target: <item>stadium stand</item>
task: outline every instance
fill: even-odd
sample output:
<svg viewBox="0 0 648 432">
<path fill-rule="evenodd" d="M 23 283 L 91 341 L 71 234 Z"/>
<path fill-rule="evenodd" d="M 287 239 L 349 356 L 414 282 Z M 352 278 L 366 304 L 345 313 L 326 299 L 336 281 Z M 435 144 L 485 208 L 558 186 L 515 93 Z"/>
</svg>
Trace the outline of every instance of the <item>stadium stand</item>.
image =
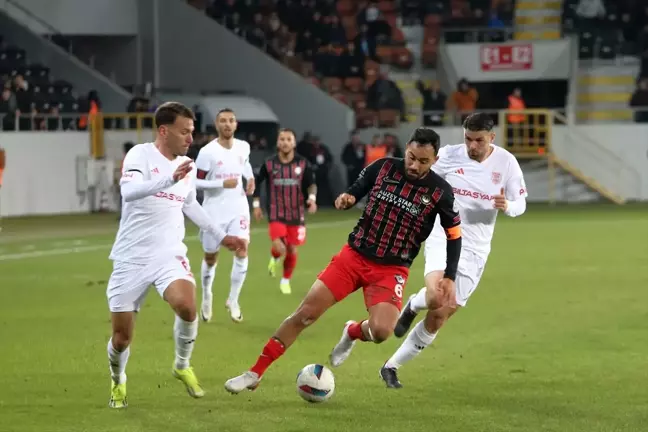
<svg viewBox="0 0 648 432">
<path fill-rule="evenodd" d="M 635 0 L 606 0 L 599 2 L 592 2 L 588 0 L 564 0 L 563 5 L 562 24 L 564 33 L 577 35 L 579 42 L 578 119 L 582 121 L 630 121 L 636 117 L 630 107 L 640 108 L 631 101 L 631 97 L 636 88 L 637 79 L 646 73 L 648 62 L 648 6 L 643 2 Z"/>
<path fill-rule="evenodd" d="M 72 84 L 65 80 L 51 76 L 49 68 L 45 65 L 29 62 L 28 52 L 17 46 L 7 44 L 0 34 L 0 84 L 3 90 L 0 99 L 0 130 L 60 130 L 87 129 L 87 118 L 83 116 L 79 117 L 77 113 L 87 113 L 93 109 L 99 109 L 99 100 L 96 93 L 90 92 L 87 98 L 80 98 L 75 94 Z M 70 115 L 60 115 L 62 113 Z"/>
<path fill-rule="evenodd" d="M 343 0 L 326 2 L 317 2 L 313 0 L 291 1 L 266 1 L 252 7 L 246 3 L 229 0 L 215 0 L 205 7 L 206 13 L 238 35 L 303 76 L 341 102 L 347 104 L 355 110 L 358 126 L 365 127 L 376 125 L 391 126 L 397 124 L 402 118 L 402 98 L 397 87 L 387 79 L 385 70 L 392 68 L 399 70 L 409 70 L 413 64 L 413 55 L 405 46 L 405 38 L 399 26 L 397 2 L 386 0 L 376 2 Z M 384 104 L 377 102 L 376 94 L 391 93 Z M 189 2 L 194 6 L 201 7 L 195 2 Z"/>
</svg>

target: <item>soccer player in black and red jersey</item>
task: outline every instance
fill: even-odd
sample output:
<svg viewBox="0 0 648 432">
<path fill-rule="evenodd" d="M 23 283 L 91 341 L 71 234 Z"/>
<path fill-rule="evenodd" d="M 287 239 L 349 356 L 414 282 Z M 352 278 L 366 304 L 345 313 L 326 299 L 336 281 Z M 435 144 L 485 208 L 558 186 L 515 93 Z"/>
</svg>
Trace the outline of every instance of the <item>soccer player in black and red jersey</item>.
<svg viewBox="0 0 648 432">
<path fill-rule="evenodd" d="M 283 276 L 280 283 L 280 289 L 283 294 L 291 294 L 290 280 L 297 261 L 297 247 L 302 245 L 305 241 L 306 236 L 305 217 L 305 202 L 309 213 L 313 213 L 317 210 L 316 199 L 317 187 L 315 181 L 314 173 L 306 159 L 295 153 L 296 141 L 294 132 L 289 129 L 281 129 L 278 136 L 277 145 L 277 154 L 264 162 L 256 178 L 256 188 L 253 200 L 253 212 L 257 221 L 263 217 L 259 199 L 260 185 L 265 182 L 267 195 L 266 211 L 269 221 L 269 234 L 272 242 L 271 257 L 268 267 L 269 274 L 274 277 L 278 261 L 283 255 Z"/>
<path fill-rule="evenodd" d="M 429 128 L 417 128 L 407 142 L 405 159 L 389 158 L 379 159 L 364 169 L 354 184 L 336 199 L 337 209 L 349 209 L 365 196 L 369 196 L 363 214 L 343 247 L 319 276 L 297 310 L 285 320 L 265 346 L 255 365 L 243 374 L 226 381 L 225 388 L 232 393 L 256 389 L 266 369 L 291 346 L 303 330 L 314 322 L 329 308 L 362 287 L 369 318 L 359 322 L 351 321 L 346 323 L 342 337 L 331 353 L 330 359 L 332 366 L 339 366 L 349 355 L 357 340 L 381 343 L 391 335 L 397 322 L 410 266 L 419 252 L 421 246 L 432 230 L 437 214 L 447 235 L 447 262 L 444 277 L 436 288 L 442 293 L 441 298 L 448 302 L 455 294 L 454 282 L 461 251 L 460 217 L 455 207 L 453 191 L 448 183 L 431 170 L 440 146 L 438 134 Z"/>
</svg>

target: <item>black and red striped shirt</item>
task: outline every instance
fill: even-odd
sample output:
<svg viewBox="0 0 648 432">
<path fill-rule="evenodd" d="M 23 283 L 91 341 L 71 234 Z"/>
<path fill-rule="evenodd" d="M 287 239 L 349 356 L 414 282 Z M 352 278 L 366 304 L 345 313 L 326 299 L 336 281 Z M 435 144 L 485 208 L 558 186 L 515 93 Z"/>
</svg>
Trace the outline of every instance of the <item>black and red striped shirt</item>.
<svg viewBox="0 0 648 432">
<path fill-rule="evenodd" d="M 355 196 L 357 201 L 368 194 L 367 204 L 362 215 L 354 229 L 349 236 L 348 243 L 352 248 L 375 262 L 393 265 L 401 265 L 409 267 L 419 252 L 422 244 L 431 233 L 437 214 L 451 241 L 458 238 L 460 246 L 460 217 L 454 206 L 454 196 L 452 188 L 443 178 L 431 171 L 425 177 L 415 180 L 406 178 L 404 160 L 396 158 L 384 158 L 376 161 L 364 169 L 347 193 Z"/>
<path fill-rule="evenodd" d="M 261 167 L 256 177 L 256 184 L 255 197 L 259 198 L 260 186 L 264 181 L 266 185 L 266 211 L 270 222 L 278 221 L 290 225 L 304 225 L 305 219 L 305 202 L 308 188 L 315 183 L 314 173 L 308 161 L 296 153 L 294 157 L 289 163 L 282 163 L 277 155 L 267 159 Z"/>
</svg>

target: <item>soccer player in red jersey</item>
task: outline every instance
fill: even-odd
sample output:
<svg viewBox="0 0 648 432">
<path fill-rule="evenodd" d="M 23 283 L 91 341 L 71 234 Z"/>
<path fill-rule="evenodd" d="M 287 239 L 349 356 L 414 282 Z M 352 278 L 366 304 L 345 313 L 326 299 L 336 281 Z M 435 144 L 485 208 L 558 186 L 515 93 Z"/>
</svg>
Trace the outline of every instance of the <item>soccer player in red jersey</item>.
<svg viewBox="0 0 648 432">
<path fill-rule="evenodd" d="M 253 201 L 253 210 L 256 221 L 260 220 L 263 216 L 260 204 L 260 184 L 265 183 L 267 200 L 266 211 L 269 221 L 269 234 L 272 242 L 271 257 L 268 267 L 269 274 L 274 277 L 278 261 L 283 255 L 283 276 L 280 283 L 280 289 L 283 294 L 291 294 L 290 280 L 297 261 L 297 248 L 305 242 L 306 235 L 305 218 L 305 202 L 308 213 L 313 213 L 317 210 L 316 199 L 317 187 L 315 181 L 314 173 L 306 159 L 295 153 L 296 141 L 294 132 L 289 129 L 281 129 L 278 136 L 277 145 L 278 154 L 267 159 L 261 167 L 256 179 L 256 188 Z M 305 200 L 304 190 L 308 194 Z"/>
<path fill-rule="evenodd" d="M 366 167 L 352 186 L 336 199 L 337 209 L 350 209 L 363 197 L 368 196 L 367 204 L 359 221 L 349 236 L 348 241 L 319 276 L 297 310 L 285 320 L 266 344 L 256 363 L 251 369 L 225 383 L 225 389 L 232 393 L 256 389 L 266 369 L 291 346 L 303 330 L 312 324 L 329 308 L 362 287 L 369 318 L 359 322 L 349 321 L 345 324 L 341 339 L 331 352 L 330 359 L 332 366 L 339 366 L 349 355 L 357 340 L 381 343 L 391 335 L 398 320 L 409 269 L 421 246 L 432 230 L 437 214 L 447 237 L 447 263 L 444 275 L 437 287 L 448 303 L 455 294 L 454 282 L 461 251 L 460 217 L 454 204 L 454 195 L 451 186 L 430 168 L 436 160 L 440 144 L 439 135 L 431 129 L 422 127 L 415 130 L 407 143 L 405 159 L 383 158 Z"/>
</svg>

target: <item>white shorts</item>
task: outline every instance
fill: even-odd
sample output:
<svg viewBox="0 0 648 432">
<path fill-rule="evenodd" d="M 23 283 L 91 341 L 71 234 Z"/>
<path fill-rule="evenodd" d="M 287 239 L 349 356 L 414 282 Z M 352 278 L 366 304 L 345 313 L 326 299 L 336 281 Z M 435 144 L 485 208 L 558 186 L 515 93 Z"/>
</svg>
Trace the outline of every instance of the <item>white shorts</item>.
<svg viewBox="0 0 648 432">
<path fill-rule="evenodd" d="M 477 288 L 485 267 L 486 260 L 474 252 L 462 249 L 455 282 L 456 288 L 456 303 L 460 306 L 464 307 L 472 294 Z M 446 244 L 445 240 L 432 240 L 430 237 L 426 242 L 424 251 L 425 261 L 425 266 L 424 275 L 426 276 L 430 273 L 436 271 L 444 271 L 446 267 Z"/>
<path fill-rule="evenodd" d="M 228 235 L 250 240 L 250 219 L 249 215 L 239 215 L 225 222 L 216 221 L 216 225 Z M 219 251 L 220 245 L 211 233 L 201 230 L 199 234 L 199 237 L 203 247 L 203 251 L 207 253 L 215 253 Z"/>
<path fill-rule="evenodd" d="M 110 312 L 122 312 L 139 311 L 150 285 L 154 285 L 160 296 L 162 297 L 167 287 L 176 280 L 187 280 L 195 284 L 195 280 L 190 268 L 189 262 L 186 257 L 175 257 L 149 264 L 137 264 L 119 261 L 114 261 L 112 274 L 108 283 L 107 295 Z"/>
</svg>

